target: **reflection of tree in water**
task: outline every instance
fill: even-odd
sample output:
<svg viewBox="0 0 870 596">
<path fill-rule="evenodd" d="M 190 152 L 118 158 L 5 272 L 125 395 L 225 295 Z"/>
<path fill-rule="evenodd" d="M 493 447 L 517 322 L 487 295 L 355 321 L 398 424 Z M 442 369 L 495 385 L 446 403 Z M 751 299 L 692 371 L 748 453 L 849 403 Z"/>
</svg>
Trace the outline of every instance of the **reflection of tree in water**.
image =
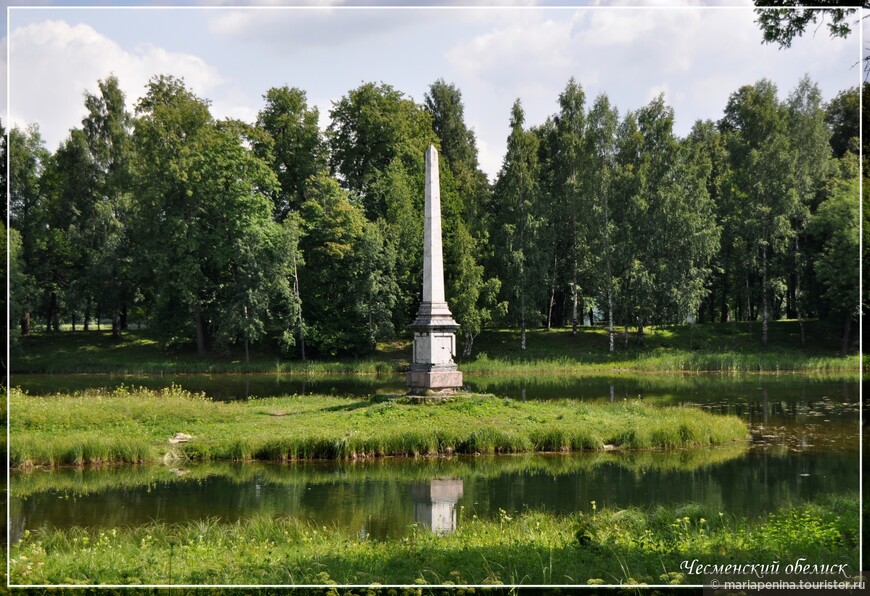
<svg viewBox="0 0 870 596">
<path fill-rule="evenodd" d="M 46 525 L 116 527 L 156 521 L 177 522 L 214 517 L 226 522 L 254 515 L 299 517 L 319 526 L 340 526 L 363 532 L 374 539 L 403 536 L 425 511 L 417 507 L 420 486 L 429 486 L 431 504 L 435 479 L 451 478 L 462 484 L 454 505 L 482 517 L 496 517 L 499 509 L 512 513 L 534 508 L 559 513 L 589 510 L 591 500 L 608 507 L 645 506 L 692 502 L 736 514 L 762 514 L 785 504 L 814 499 L 821 495 L 854 491 L 858 484 L 858 468 L 855 453 L 797 453 L 775 449 L 746 451 L 746 444 L 713 449 L 588 453 L 561 455 L 492 456 L 365 462 L 301 462 L 297 464 L 207 464 L 173 472 L 161 466 L 80 471 L 37 472 L 12 476 L 11 529 L 15 540 L 24 529 Z"/>
</svg>

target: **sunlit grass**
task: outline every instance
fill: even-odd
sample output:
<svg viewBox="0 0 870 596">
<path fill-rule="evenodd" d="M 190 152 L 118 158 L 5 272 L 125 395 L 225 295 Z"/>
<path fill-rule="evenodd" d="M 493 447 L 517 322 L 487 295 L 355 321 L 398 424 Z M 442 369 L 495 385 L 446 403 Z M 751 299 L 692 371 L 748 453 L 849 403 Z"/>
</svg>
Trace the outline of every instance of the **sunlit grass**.
<svg viewBox="0 0 870 596">
<path fill-rule="evenodd" d="M 786 508 L 760 518 L 742 517 L 691 503 L 647 508 L 608 509 L 591 502 L 585 512 L 564 516 L 532 511 L 513 516 L 503 512 L 495 519 L 480 519 L 459 509 L 457 531 L 445 536 L 434 535 L 425 528 L 412 528 L 407 537 L 377 542 L 349 529 L 319 526 L 292 518 L 252 517 L 232 524 L 210 519 L 176 524 L 154 523 L 132 528 L 44 530 L 29 532 L 10 551 L 11 582 L 15 584 L 99 583 L 122 584 L 415 584 L 700 584 L 705 578 L 687 575 L 682 561 L 749 563 L 804 560 L 832 565 L 845 564 L 851 577 L 858 574 L 858 495 L 847 495 Z"/>
<path fill-rule="evenodd" d="M 692 407 L 660 407 L 626 399 L 614 404 L 595 404 L 566 400 L 523 402 L 486 395 L 465 395 L 434 403 L 416 403 L 408 398 L 381 396 L 359 400 L 320 396 L 290 396 L 238 402 L 215 402 L 174 387 L 160 391 L 120 389 L 112 392 L 90 391 L 72 395 L 31 396 L 12 390 L 10 459 L 13 466 L 89 465 L 116 462 L 137 463 L 169 458 L 205 460 L 240 460 L 348 459 L 391 456 L 411 457 L 455 453 L 481 454 L 552 451 L 702 447 L 747 439 L 747 425 L 737 417 L 711 414 Z M 177 432 L 193 436 L 189 442 L 170 444 Z"/>
</svg>

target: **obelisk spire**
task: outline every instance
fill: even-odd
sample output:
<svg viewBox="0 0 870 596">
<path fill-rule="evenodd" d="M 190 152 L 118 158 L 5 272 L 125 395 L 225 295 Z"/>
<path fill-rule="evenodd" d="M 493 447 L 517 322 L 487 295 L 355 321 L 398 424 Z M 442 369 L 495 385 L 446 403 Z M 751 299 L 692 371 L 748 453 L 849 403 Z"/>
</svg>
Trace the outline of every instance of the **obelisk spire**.
<svg viewBox="0 0 870 596">
<path fill-rule="evenodd" d="M 462 386 L 462 374 L 452 360 L 455 353 L 455 330 L 460 327 L 453 319 L 445 299 L 441 228 L 440 197 L 438 154 L 434 146 L 430 146 L 425 153 L 424 257 L 423 270 L 423 291 L 422 300 L 415 320 L 410 327 L 414 332 L 412 363 L 407 378 L 409 393 L 416 394 L 431 392 L 450 392 Z"/>
<path fill-rule="evenodd" d="M 440 188 L 438 166 L 438 153 L 434 146 L 430 145 L 425 154 L 425 181 L 423 290 L 422 301 L 413 325 L 417 327 L 435 324 L 457 326 L 445 300 L 440 205 Z"/>
<path fill-rule="evenodd" d="M 445 303 L 442 245 L 440 198 L 440 186 L 438 164 L 438 153 L 434 146 L 430 145 L 425 154 L 425 181 L 424 264 L 423 294 L 422 301 L 426 303 Z"/>
</svg>

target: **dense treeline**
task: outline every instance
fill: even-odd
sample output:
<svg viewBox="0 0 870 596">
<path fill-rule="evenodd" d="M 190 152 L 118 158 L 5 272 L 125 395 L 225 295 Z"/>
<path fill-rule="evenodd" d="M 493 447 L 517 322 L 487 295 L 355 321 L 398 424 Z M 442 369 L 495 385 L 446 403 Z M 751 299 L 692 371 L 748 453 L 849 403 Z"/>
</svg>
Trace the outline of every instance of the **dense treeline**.
<svg viewBox="0 0 870 596">
<path fill-rule="evenodd" d="M 147 323 L 167 346 L 195 340 L 198 353 L 273 341 L 288 355 L 365 353 L 379 340 L 400 335 L 419 305 L 422 270 L 423 154 L 429 143 L 440 148 L 447 299 L 459 324 L 463 354 L 471 355 L 475 336 L 488 324 L 513 325 L 525 329 L 594 323 L 608 326 L 610 352 L 643 339 L 647 326 L 688 321 L 760 320 L 759 340 L 766 345 L 768 321 L 783 318 L 829 318 L 842 322 L 844 352 L 858 307 L 858 88 L 845 90 L 825 106 L 817 86 L 805 77 L 784 100 L 766 79 L 733 92 L 719 122 L 698 121 L 684 139 L 674 133 L 674 113 L 661 96 L 634 111 L 620 113 L 604 94 L 591 101 L 573 78 L 558 97 L 558 112 L 539 125 L 527 125 L 520 99 L 512 107 L 506 155 L 493 185 L 480 169 L 474 133 L 465 124 L 460 90 L 442 80 L 433 82 L 420 105 L 387 84 L 364 84 L 334 103 L 327 130 L 318 129 L 319 114 L 299 88 L 270 88 L 255 124 L 213 118 L 207 100 L 197 97 L 178 78 L 154 77 L 130 114 L 116 78 L 99 81 L 97 93 L 85 95 L 86 116 L 53 154 L 45 148 L 36 125 L 9 130 L 10 260 L 12 343 L 38 325 L 50 331 L 90 329 L 102 317 L 119 337 L 133 320 Z"/>
</svg>

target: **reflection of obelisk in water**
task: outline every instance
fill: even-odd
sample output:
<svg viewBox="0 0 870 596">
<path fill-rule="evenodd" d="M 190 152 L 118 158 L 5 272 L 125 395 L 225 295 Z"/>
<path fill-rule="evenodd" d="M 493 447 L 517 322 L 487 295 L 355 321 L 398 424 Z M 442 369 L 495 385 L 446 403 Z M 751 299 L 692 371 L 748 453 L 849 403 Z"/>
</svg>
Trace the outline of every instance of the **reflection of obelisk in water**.
<svg viewBox="0 0 870 596">
<path fill-rule="evenodd" d="M 445 299 L 441 230 L 440 193 L 437 150 L 431 145 L 425 153 L 425 203 L 423 297 L 415 320 L 410 326 L 414 333 L 412 365 L 407 377 L 408 393 L 420 394 L 430 391 L 451 391 L 462 386 L 462 374 L 452 360 L 455 353 L 455 332 L 459 326 L 454 320 Z"/>
<path fill-rule="evenodd" d="M 456 510 L 456 503 L 463 495 L 463 479 L 435 479 L 434 480 L 416 483 L 411 486 L 411 493 L 414 504 L 415 521 L 421 526 L 431 528 L 432 532 L 438 534 L 446 534 L 455 530 L 457 525 Z"/>
</svg>

